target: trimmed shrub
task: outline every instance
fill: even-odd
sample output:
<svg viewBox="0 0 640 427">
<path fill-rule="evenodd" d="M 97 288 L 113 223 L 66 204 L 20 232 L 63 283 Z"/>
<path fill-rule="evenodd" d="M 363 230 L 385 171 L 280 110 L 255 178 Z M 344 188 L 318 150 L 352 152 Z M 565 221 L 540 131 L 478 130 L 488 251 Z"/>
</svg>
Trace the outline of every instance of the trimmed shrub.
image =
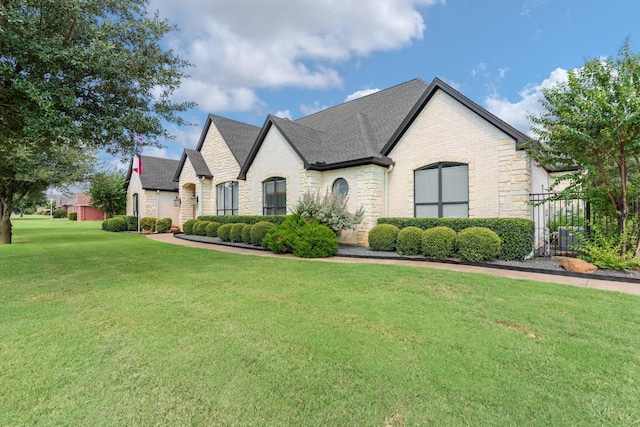
<svg viewBox="0 0 640 427">
<path fill-rule="evenodd" d="M 533 251 L 535 226 L 533 221 L 528 219 L 512 218 L 378 218 L 378 224 L 391 224 L 400 228 L 404 228 L 411 225 L 416 226 L 424 230 L 438 226 L 446 226 L 457 232 L 470 227 L 486 227 L 496 232 L 502 241 L 502 249 L 497 258 L 505 260 L 523 260 Z"/>
<path fill-rule="evenodd" d="M 66 209 L 55 209 L 52 214 L 53 218 L 64 218 L 67 216 L 67 212 Z"/>
<path fill-rule="evenodd" d="M 423 230 L 414 226 L 411 226 L 401 229 L 397 235 L 396 244 L 396 251 L 401 255 L 417 255 L 421 253 L 422 245 L 422 240 Z"/>
<path fill-rule="evenodd" d="M 456 233 L 452 228 L 441 226 L 436 227 L 425 230 L 422 235 L 422 251 L 423 255 L 429 258 L 440 259 L 444 259 L 452 257 L 454 255 L 456 247 Z"/>
<path fill-rule="evenodd" d="M 116 215 L 113 217 L 118 217 L 122 218 L 126 221 L 127 225 L 127 231 L 137 231 L 138 229 L 138 218 L 137 216 L 127 215 Z"/>
<path fill-rule="evenodd" d="M 250 232 L 251 244 L 258 246 L 262 246 L 263 240 L 265 236 L 270 229 L 275 227 L 275 224 L 273 222 L 265 221 L 261 221 L 254 224 Z"/>
<path fill-rule="evenodd" d="M 254 225 L 249 224 L 245 224 L 244 228 L 242 230 L 242 242 L 246 244 L 251 244 L 251 230 L 253 226 Z"/>
<path fill-rule="evenodd" d="M 122 232 L 127 231 L 127 223 L 123 218 L 119 217 L 114 217 L 116 218 L 111 218 L 103 222 L 104 228 L 106 231 L 115 232 Z"/>
<path fill-rule="evenodd" d="M 155 231 L 156 219 L 157 218 L 149 217 L 144 217 L 140 219 L 140 227 L 141 231 Z"/>
<path fill-rule="evenodd" d="M 210 221 L 207 226 L 206 229 L 206 236 L 209 237 L 218 237 L 218 228 L 222 225 L 218 222 Z"/>
<path fill-rule="evenodd" d="M 256 216 L 248 215 L 203 215 L 198 217 L 198 219 L 203 220 L 218 222 L 221 224 L 235 224 L 237 223 L 254 224 L 265 221 L 278 225 L 282 223 L 287 219 L 288 215 L 254 215 Z"/>
<path fill-rule="evenodd" d="M 230 233 L 230 241 L 235 243 L 242 242 L 242 231 L 246 224 L 242 223 L 238 223 L 232 225 Z"/>
<path fill-rule="evenodd" d="M 161 218 L 163 219 L 158 219 L 156 222 L 155 228 L 156 232 L 161 233 L 165 233 L 169 232 L 172 225 L 172 219 L 170 218 Z"/>
<path fill-rule="evenodd" d="M 183 227 L 183 233 L 186 235 L 192 235 L 193 233 L 193 228 L 194 224 L 199 220 L 196 219 L 191 219 L 184 222 L 182 229 Z"/>
<path fill-rule="evenodd" d="M 397 226 L 390 224 L 378 224 L 369 231 L 368 238 L 369 248 L 374 251 L 395 251 L 397 236 L 400 230 Z"/>
<path fill-rule="evenodd" d="M 293 245 L 293 254 L 299 257 L 308 258 L 322 258 L 334 256 L 338 250 L 338 239 L 335 232 L 327 226 L 316 222 L 312 221 L 298 229 Z"/>
<path fill-rule="evenodd" d="M 207 221 L 198 220 L 194 225 L 193 228 L 193 234 L 199 236 L 206 236 L 206 230 L 209 223 L 211 222 Z"/>
<path fill-rule="evenodd" d="M 68 219 L 72 221 L 77 221 L 77 212 L 70 212 L 68 215 Z"/>
<path fill-rule="evenodd" d="M 333 256 L 338 250 L 338 239 L 335 233 L 328 227 L 320 223 L 315 219 L 302 218 L 297 214 L 289 217 L 284 223 L 269 230 L 264 239 L 262 245 L 275 253 L 282 253 L 291 252 L 296 256 L 308 258 L 316 258 Z"/>
<path fill-rule="evenodd" d="M 458 233 L 457 240 L 458 250 L 458 254 L 461 259 L 474 262 L 487 261 L 497 257 L 501 250 L 501 240 L 497 233 L 485 227 L 471 227 L 465 229 Z"/>
<path fill-rule="evenodd" d="M 293 212 L 303 218 L 314 218 L 321 224 L 325 225 L 335 232 L 335 234 L 339 236 L 342 230 L 351 229 L 362 222 L 364 214 L 364 210 L 362 207 L 354 213 L 349 212 L 347 206 L 348 197 L 345 195 L 339 195 L 328 191 L 324 196 L 320 196 L 319 192 L 315 194 L 310 192 L 304 193 L 297 202 L 293 210 Z"/>
<path fill-rule="evenodd" d="M 230 236 L 231 230 L 234 224 L 223 224 L 218 228 L 217 233 L 218 231 L 218 237 L 223 241 L 230 241 Z"/>
</svg>

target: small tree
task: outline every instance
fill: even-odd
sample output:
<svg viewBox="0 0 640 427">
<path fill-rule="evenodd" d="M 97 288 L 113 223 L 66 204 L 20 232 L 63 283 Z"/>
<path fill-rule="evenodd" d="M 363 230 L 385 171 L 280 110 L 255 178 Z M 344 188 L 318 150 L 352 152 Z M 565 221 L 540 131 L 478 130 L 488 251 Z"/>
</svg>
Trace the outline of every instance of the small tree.
<svg viewBox="0 0 640 427">
<path fill-rule="evenodd" d="M 328 192 L 323 196 L 318 193 L 305 192 L 301 197 L 294 208 L 294 213 L 303 218 L 315 218 L 319 223 L 327 226 L 339 236 L 342 230 L 351 229 L 362 222 L 364 214 L 364 210 L 361 206 L 354 214 L 349 212 L 347 206 L 348 197 Z"/>
<path fill-rule="evenodd" d="M 108 218 L 118 214 L 123 214 L 126 209 L 126 192 L 124 184 L 125 180 L 125 174 L 121 171 L 115 171 L 113 172 L 99 172 L 94 175 L 90 182 L 90 188 L 88 193 L 91 197 L 91 204 L 96 207 L 105 212 Z"/>
<path fill-rule="evenodd" d="M 630 53 L 628 38 L 619 50 L 617 58 L 597 58 L 586 62 L 582 68 L 568 72 L 568 81 L 543 90 L 545 112 L 538 116 L 531 116 L 535 131 L 542 145 L 532 148 L 532 154 L 542 165 L 577 170 L 562 176 L 561 180 L 570 182 L 566 194 L 575 191 L 583 192 L 596 203 L 615 215 L 618 223 L 618 231 L 621 241 L 621 254 L 627 251 L 625 234 L 630 213 L 630 201 L 638 199 L 640 187 L 631 185 L 640 175 L 640 55 Z M 640 256 L 640 244 L 636 251 L 636 257 Z"/>
</svg>

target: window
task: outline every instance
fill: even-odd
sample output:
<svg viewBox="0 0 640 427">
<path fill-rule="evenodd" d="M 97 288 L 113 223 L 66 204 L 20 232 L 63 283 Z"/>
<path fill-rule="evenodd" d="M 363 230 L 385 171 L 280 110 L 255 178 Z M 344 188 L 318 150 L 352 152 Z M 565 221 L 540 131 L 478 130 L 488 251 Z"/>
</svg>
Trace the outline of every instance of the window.
<svg viewBox="0 0 640 427">
<path fill-rule="evenodd" d="M 138 216 L 139 214 L 139 197 L 138 193 L 134 193 L 132 197 L 132 215 L 134 216 Z"/>
<path fill-rule="evenodd" d="M 342 197 L 347 196 L 347 195 L 349 191 L 349 186 L 347 181 L 343 178 L 339 178 L 334 181 L 334 182 L 332 186 L 332 193 L 337 195 L 344 196 Z"/>
<path fill-rule="evenodd" d="M 238 181 L 228 181 L 230 182 L 221 183 L 216 186 L 216 193 L 217 197 L 216 201 L 217 211 L 217 215 L 238 215 Z"/>
<path fill-rule="evenodd" d="M 441 217 L 468 218 L 468 202 L 469 198 L 468 177 L 468 165 L 457 163 L 447 163 L 443 162 L 427 166 L 414 172 L 414 183 L 415 217 Z"/>
<path fill-rule="evenodd" d="M 263 215 L 286 214 L 286 179 L 279 177 L 275 177 L 263 182 Z"/>
</svg>

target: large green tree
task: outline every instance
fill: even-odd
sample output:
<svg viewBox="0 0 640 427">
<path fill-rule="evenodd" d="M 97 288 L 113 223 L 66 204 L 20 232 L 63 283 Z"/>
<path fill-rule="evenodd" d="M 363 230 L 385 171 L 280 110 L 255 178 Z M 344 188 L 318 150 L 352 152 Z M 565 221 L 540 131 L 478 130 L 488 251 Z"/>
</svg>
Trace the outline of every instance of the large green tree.
<svg viewBox="0 0 640 427">
<path fill-rule="evenodd" d="M 617 57 L 601 58 L 586 61 L 583 67 L 569 72 L 567 81 L 551 88 L 544 89 L 544 113 L 531 117 L 535 131 L 541 143 L 539 147 L 532 149 L 532 153 L 542 165 L 578 170 L 560 177 L 569 183 L 568 191 L 580 191 L 617 217 L 619 234 L 621 238 L 621 252 L 627 252 L 625 234 L 630 213 L 631 202 L 638 199 L 638 185 L 633 183 L 639 178 L 640 154 L 640 55 L 631 53 L 628 38 L 619 50 Z"/>
<path fill-rule="evenodd" d="M 24 161 L 24 151 L 31 153 L 44 153 L 51 163 L 62 154 L 57 148 L 84 149 L 101 148 L 110 153 L 131 154 L 137 134 L 144 135 L 144 145 L 157 145 L 160 138 L 171 138 L 165 127 L 167 123 L 185 124 L 179 114 L 193 104 L 172 102 L 171 95 L 185 76 L 184 71 L 189 64 L 161 45 L 161 40 L 175 28 L 147 10 L 149 0 L 0 0 L 0 130 L 1 162 L 11 164 L 13 160 Z M 2 212 L 0 227 L 0 243 L 11 242 L 9 218 L 13 203 L 29 191 L 35 181 L 13 174 L 13 170 L 0 168 L 0 196 Z M 64 156 L 61 164 L 52 171 L 65 170 Z M 69 181 L 71 177 L 56 177 L 57 182 L 64 178 Z"/>
<path fill-rule="evenodd" d="M 92 151 L 84 147 L 78 147 L 61 144 L 49 147 L 46 151 L 39 149 L 37 143 L 26 140 L 21 144 L 14 144 L 0 145 L 0 243 L 11 243 L 12 237 L 12 225 L 10 219 L 14 207 L 18 206 L 25 197 L 44 190 L 48 187 L 63 187 L 68 183 L 84 181 L 95 167 L 95 157 Z"/>
<path fill-rule="evenodd" d="M 107 217 L 111 217 L 117 214 L 124 214 L 126 206 L 125 173 L 121 171 L 107 172 L 100 171 L 96 173 L 90 180 L 90 187 L 88 193 L 91 197 L 91 204 L 106 213 Z"/>
</svg>

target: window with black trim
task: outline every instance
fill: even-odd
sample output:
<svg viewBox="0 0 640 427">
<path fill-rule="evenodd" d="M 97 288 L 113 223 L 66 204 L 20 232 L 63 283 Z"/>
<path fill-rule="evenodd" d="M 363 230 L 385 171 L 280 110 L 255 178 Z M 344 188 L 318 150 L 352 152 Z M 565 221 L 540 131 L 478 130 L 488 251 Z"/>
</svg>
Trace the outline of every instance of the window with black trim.
<svg viewBox="0 0 640 427">
<path fill-rule="evenodd" d="M 467 164 L 448 162 L 440 162 L 414 171 L 414 200 L 415 204 L 414 213 L 415 217 L 437 217 L 468 218 L 469 202 L 469 187 L 468 168 Z"/>
<path fill-rule="evenodd" d="M 347 181 L 343 178 L 339 178 L 334 181 L 334 182 L 332 186 L 332 193 L 338 195 L 345 197 L 348 195 L 349 190 L 349 186 Z"/>
<path fill-rule="evenodd" d="M 286 179 L 281 177 L 274 177 L 263 182 L 263 215 L 286 214 Z"/>
<path fill-rule="evenodd" d="M 217 215 L 238 215 L 238 181 L 229 181 L 216 185 L 216 196 Z"/>
</svg>

